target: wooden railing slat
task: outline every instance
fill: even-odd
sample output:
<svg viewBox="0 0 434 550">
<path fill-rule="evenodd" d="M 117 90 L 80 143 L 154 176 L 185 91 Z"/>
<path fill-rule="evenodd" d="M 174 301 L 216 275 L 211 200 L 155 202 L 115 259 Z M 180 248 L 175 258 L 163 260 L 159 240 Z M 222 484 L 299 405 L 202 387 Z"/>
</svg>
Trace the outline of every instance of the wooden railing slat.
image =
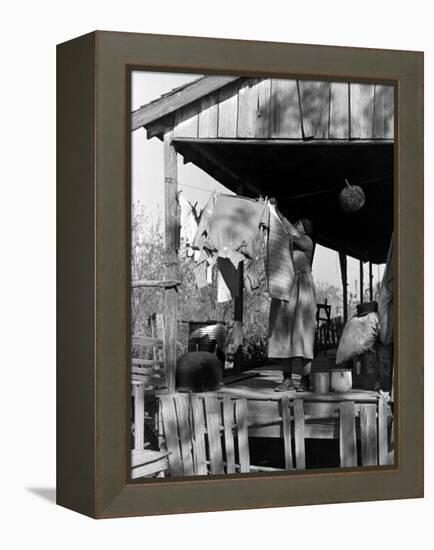
<svg viewBox="0 0 434 550">
<path fill-rule="evenodd" d="M 209 453 L 210 468 L 212 474 L 220 474 L 224 473 L 222 452 L 220 434 L 220 403 L 214 395 L 207 395 L 205 398 L 205 407 L 207 427 L 207 433 Z"/>
<path fill-rule="evenodd" d="M 295 464 L 297 469 L 305 469 L 305 420 L 304 415 L 303 400 L 299 399 L 294 399 L 294 429 L 295 451 Z"/>
<path fill-rule="evenodd" d="M 355 406 L 354 402 L 341 402 L 339 408 L 340 408 L 339 435 L 340 455 L 341 467 L 353 467 L 357 466 L 357 451 L 356 440 L 355 417 Z"/>
<path fill-rule="evenodd" d="M 360 427 L 361 449 L 361 458 L 362 466 L 370 466 L 378 464 L 377 429 L 377 423 L 376 418 L 377 416 L 375 404 L 362 404 L 360 407 Z"/>
<path fill-rule="evenodd" d="M 170 469 L 172 475 L 182 475 L 184 474 L 179 443 L 177 423 L 177 419 L 173 397 L 172 395 L 160 395 L 161 414 L 165 438 L 167 446 L 167 450 L 171 453 L 168 458 Z"/>
<path fill-rule="evenodd" d="M 229 398 L 223 398 L 223 413 L 224 435 L 225 446 L 226 462 L 226 473 L 235 473 L 235 451 L 234 447 L 233 424 L 233 401 Z"/>
<path fill-rule="evenodd" d="M 238 445 L 240 468 L 240 472 L 245 473 L 250 471 L 250 459 L 248 439 L 247 410 L 247 399 L 240 399 L 235 401 L 235 414 L 237 427 Z"/>
<path fill-rule="evenodd" d="M 389 461 L 388 452 L 387 419 L 387 402 L 385 398 L 381 397 L 378 401 L 378 443 L 379 465 L 388 465 Z"/>
<path fill-rule="evenodd" d="M 191 397 L 192 419 L 193 449 L 194 469 L 194 473 L 198 475 L 206 475 L 207 473 L 206 453 L 205 440 L 205 432 L 204 411 L 203 400 L 198 396 L 192 393 Z"/>
<path fill-rule="evenodd" d="M 189 422 L 189 415 L 187 397 L 179 394 L 172 397 L 174 398 L 178 424 L 180 443 L 182 461 L 183 465 L 184 475 L 193 475 L 194 473 L 193 469 L 192 448 L 192 440 Z"/>
<path fill-rule="evenodd" d="M 289 404 L 289 400 L 288 396 L 282 396 L 281 401 L 282 417 L 282 421 L 284 441 L 285 467 L 287 469 L 293 469 L 294 465 L 293 466 L 292 446 L 291 442 L 292 438 L 291 422 L 291 418 Z"/>
</svg>

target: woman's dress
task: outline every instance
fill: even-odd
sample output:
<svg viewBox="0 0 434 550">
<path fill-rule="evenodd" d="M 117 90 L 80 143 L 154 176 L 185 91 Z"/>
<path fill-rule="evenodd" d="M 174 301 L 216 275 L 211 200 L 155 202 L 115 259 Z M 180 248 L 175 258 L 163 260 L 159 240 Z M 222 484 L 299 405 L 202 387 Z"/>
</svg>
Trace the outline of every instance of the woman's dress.
<svg viewBox="0 0 434 550">
<path fill-rule="evenodd" d="M 293 247 L 294 278 L 290 293 L 290 301 L 285 301 L 273 298 L 271 300 L 269 326 L 268 357 L 273 358 L 284 358 L 301 357 L 307 359 L 313 359 L 316 319 L 316 300 L 315 291 L 311 268 L 313 253 L 313 244 L 311 239 L 304 235 L 304 240 L 307 244 L 302 251 L 294 242 Z"/>
</svg>

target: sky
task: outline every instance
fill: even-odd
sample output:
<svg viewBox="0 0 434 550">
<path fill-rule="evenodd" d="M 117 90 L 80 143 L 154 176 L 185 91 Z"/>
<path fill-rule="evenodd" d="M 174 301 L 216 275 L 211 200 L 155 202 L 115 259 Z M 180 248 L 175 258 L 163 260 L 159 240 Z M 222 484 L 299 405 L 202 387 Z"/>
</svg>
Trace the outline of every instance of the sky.
<svg viewBox="0 0 434 550">
<path fill-rule="evenodd" d="M 132 199 L 133 203 L 141 202 L 152 213 L 160 212 L 164 216 L 164 171 L 163 144 L 158 138 L 146 139 L 146 131 L 142 128 L 132 133 Z M 132 75 L 132 109 L 134 110 L 156 99 L 174 88 L 198 78 L 201 75 L 162 72 L 134 71 Z M 183 165 L 182 156 L 178 155 L 178 184 L 184 198 L 193 203 L 197 202 L 199 206 L 203 206 L 212 191 L 231 192 L 214 179 L 191 163 Z M 312 271 L 316 283 L 329 283 L 341 289 L 341 279 L 338 256 L 336 252 L 321 246 L 316 246 Z M 358 293 L 359 275 L 359 261 L 348 256 L 348 274 L 349 292 Z M 384 266 L 373 266 L 374 285 L 382 276 Z M 368 282 L 368 264 L 364 265 L 364 280 Z"/>
</svg>

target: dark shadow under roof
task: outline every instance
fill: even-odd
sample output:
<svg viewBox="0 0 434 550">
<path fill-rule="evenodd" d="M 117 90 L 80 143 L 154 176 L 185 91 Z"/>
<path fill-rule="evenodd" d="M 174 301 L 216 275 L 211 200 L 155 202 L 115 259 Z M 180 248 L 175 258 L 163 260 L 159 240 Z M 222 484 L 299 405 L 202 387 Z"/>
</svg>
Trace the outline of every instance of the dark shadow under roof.
<svg viewBox="0 0 434 550">
<path fill-rule="evenodd" d="M 261 196 L 276 197 L 281 211 L 290 218 L 306 217 L 313 220 L 315 227 L 315 239 L 320 244 L 333 249 L 343 251 L 356 258 L 377 263 L 385 263 L 393 227 L 393 143 L 357 142 L 299 142 L 287 140 L 234 140 L 177 138 L 172 141 L 176 149 L 184 158 L 184 162 L 192 162 L 234 192 L 240 193 L 240 185 L 243 184 L 242 194 L 253 197 Z M 352 184 L 360 185 L 366 194 L 366 203 L 360 211 L 350 214 L 344 212 L 339 204 L 339 193 L 345 185 L 345 177 Z"/>
</svg>

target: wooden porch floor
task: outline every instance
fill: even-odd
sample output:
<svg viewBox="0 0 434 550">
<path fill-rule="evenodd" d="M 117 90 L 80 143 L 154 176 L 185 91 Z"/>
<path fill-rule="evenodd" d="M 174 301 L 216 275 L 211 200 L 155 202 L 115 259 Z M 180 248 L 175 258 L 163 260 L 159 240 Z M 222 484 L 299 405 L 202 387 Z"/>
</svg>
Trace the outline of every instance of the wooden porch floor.
<svg viewBox="0 0 434 550">
<path fill-rule="evenodd" d="M 262 399 L 269 400 L 278 400 L 282 396 L 282 392 L 274 392 L 275 388 L 282 380 L 282 373 L 280 367 L 269 365 L 247 371 L 243 374 L 254 374 L 254 376 L 230 383 L 224 385 L 217 393 L 221 395 L 229 395 L 233 397 L 237 397 L 258 400 Z M 285 393 L 292 397 L 293 395 L 300 399 L 328 401 L 346 401 L 375 402 L 378 398 L 378 393 L 374 391 L 364 390 L 357 389 L 342 393 L 332 392 L 325 394 L 317 394 L 314 392 L 297 392 L 293 391 Z"/>
</svg>

